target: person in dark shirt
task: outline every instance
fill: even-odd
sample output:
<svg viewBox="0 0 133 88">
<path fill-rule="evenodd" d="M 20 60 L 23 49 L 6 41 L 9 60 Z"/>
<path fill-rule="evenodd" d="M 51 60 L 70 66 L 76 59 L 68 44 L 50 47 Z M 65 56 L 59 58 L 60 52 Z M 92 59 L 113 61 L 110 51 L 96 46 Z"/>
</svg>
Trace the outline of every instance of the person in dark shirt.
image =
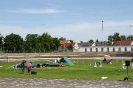
<svg viewBox="0 0 133 88">
<path fill-rule="evenodd" d="M 103 62 L 107 62 L 106 58 L 104 56 L 104 58 Z"/>
<path fill-rule="evenodd" d="M 26 61 L 24 59 L 21 64 L 22 73 L 24 73 L 25 67 L 25 65 Z"/>
</svg>

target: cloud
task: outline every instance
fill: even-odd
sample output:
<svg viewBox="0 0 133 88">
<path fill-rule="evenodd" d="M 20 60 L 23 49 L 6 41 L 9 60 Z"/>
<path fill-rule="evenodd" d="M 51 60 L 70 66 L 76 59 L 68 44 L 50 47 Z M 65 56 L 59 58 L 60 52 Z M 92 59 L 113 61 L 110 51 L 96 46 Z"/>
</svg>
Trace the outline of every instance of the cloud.
<svg viewBox="0 0 133 88">
<path fill-rule="evenodd" d="M 57 13 L 66 12 L 62 10 L 52 9 L 19 9 L 17 10 L 4 10 L 6 11 L 16 13 L 29 13 L 40 14 L 44 14 L 53 13 Z"/>
<path fill-rule="evenodd" d="M 48 27 L 39 27 L 30 29 L 16 26 L 12 26 L 0 25 L 0 27 L 1 35 L 4 36 L 11 34 L 11 33 L 18 34 L 24 38 L 28 34 L 38 34 L 40 35 L 44 33 L 44 32 L 48 32 L 52 37 L 59 37 L 57 38 L 63 37 L 67 39 L 70 39 L 76 41 L 90 41 L 88 40 L 93 39 L 95 41 L 97 38 L 99 41 L 103 39 L 103 40 L 107 40 L 107 39 L 109 35 L 113 35 L 116 32 L 120 33 L 120 35 L 130 35 L 132 33 L 133 29 L 132 25 L 131 28 L 130 25 L 133 24 L 133 21 L 104 21 L 103 24 L 103 35 L 102 32 L 102 22 L 86 22 L 74 24 L 68 24 L 55 27 L 54 26 Z"/>
<path fill-rule="evenodd" d="M 75 24 L 69 24 L 56 27 L 47 28 L 41 27 L 36 29 L 41 30 L 45 29 L 45 31 L 47 31 L 51 35 L 55 37 L 57 36 L 60 37 L 65 37 L 65 38 L 74 40 L 78 41 L 83 40 L 83 41 L 87 41 L 91 39 L 97 40 L 95 39 L 102 40 L 102 36 L 103 38 L 103 40 L 107 40 L 107 39 L 109 35 L 113 35 L 116 32 L 120 33 L 120 35 L 130 35 L 132 31 L 130 26 L 129 23 L 132 24 L 133 24 L 133 21 L 104 21 L 103 26 L 103 34 L 102 31 L 102 22 L 86 22 Z"/>
<path fill-rule="evenodd" d="M 22 35 L 26 32 L 27 29 L 15 26 L 10 26 L 4 25 L 0 25 L 0 31 L 3 31 L 1 33 L 3 37 L 4 35 L 4 37 L 12 33 Z"/>
</svg>

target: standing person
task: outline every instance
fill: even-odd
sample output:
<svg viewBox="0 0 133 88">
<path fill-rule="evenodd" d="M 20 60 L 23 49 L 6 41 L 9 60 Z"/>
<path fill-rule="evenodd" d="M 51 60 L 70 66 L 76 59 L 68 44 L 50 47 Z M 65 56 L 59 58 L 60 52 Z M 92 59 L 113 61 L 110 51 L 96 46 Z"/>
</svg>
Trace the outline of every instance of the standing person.
<svg viewBox="0 0 133 88">
<path fill-rule="evenodd" d="M 21 64 L 22 73 L 24 73 L 25 65 L 26 61 L 24 59 Z"/>
<path fill-rule="evenodd" d="M 58 63 L 60 63 L 60 57 L 58 57 L 57 62 Z"/>
<path fill-rule="evenodd" d="M 27 66 L 28 74 L 31 74 L 31 66 L 32 62 L 28 62 Z"/>
</svg>

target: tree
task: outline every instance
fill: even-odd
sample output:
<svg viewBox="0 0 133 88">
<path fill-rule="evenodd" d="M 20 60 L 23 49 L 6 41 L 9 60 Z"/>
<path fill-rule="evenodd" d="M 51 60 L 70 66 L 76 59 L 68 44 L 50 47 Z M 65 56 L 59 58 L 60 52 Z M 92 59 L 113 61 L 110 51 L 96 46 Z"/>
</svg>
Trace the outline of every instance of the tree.
<svg viewBox="0 0 133 88">
<path fill-rule="evenodd" d="M 2 45 L 2 37 L 0 37 L 0 45 Z"/>
<path fill-rule="evenodd" d="M 3 47 L 4 41 L 3 42 L 4 37 L 3 36 L 2 37 L 0 33 L 0 50 L 3 51 Z"/>
<path fill-rule="evenodd" d="M 38 36 L 37 41 L 37 48 L 39 52 L 43 52 L 44 50 L 43 41 L 42 43 L 43 39 L 41 36 Z"/>
<path fill-rule="evenodd" d="M 126 36 L 124 35 L 120 35 L 120 40 L 126 40 Z"/>
<path fill-rule="evenodd" d="M 5 44 L 4 42 L 5 51 L 12 52 L 19 52 L 23 51 L 23 47 L 24 41 L 23 43 L 23 38 L 20 38 L 22 37 L 16 34 L 11 33 L 11 34 L 6 36 L 4 39 Z"/>
<path fill-rule="evenodd" d="M 60 45 L 59 39 L 57 38 L 52 38 L 53 46 L 52 50 L 53 49 L 54 50 L 58 50 L 58 48 Z"/>
<path fill-rule="evenodd" d="M 116 43 L 116 42 L 120 40 L 120 37 L 118 32 L 116 32 L 115 34 L 114 32 L 113 39 L 115 45 Z"/>
<path fill-rule="evenodd" d="M 59 40 L 66 40 L 66 38 L 60 37 Z"/>
<path fill-rule="evenodd" d="M 109 35 L 108 38 L 108 45 L 112 45 L 114 42 L 113 43 L 114 38 L 113 40 L 113 35 Z"/>
<path fill-rule="evenodd" d="M 96 41 L 97 42 L 99 42 L 98 38 Z"/>
<path fill-rule="evenodd" d="M 113 34 L 115 35 L 109 35 L 108 38 L 108 44 L 111 45 L 111 44 L 115 45 L 116 42 L 122 39 L 120 38 L 119 33 L 116 32 L 116 33 Z"/>
<path fill-rule="evenodd" d="M 69 40 L 72 44 L 73 44 L 73 40 Z"/>
<path fill-rule="evenodd" d="M 89 40 L 89 43 L 93 43 L 94 42 L 91 38 L 91 40 Z"/>
<path fill-rule="evenodd" d="M 130 36 L 127 36 L 127 40 L 133 40 L 133 36 L 132 35 L 128 35 Z"/>
<path fill-rule="evenodd" d="M 25 41 L 26 47 L 25 45 L 25 50 L 29 52 L 36 52 L 37 51 L 37 47 L 38 39 L 37 41 L 38 35 L 39 34 L 27 34 L 26 39 L 25 37 Z"/>
<path fill-rule="evenodd" d="M 46 32 L 47 33 L 43 33 L 41 36 L 42 44 L 44 46 L 44 50 L 48 52 L 51 51 L 54 45 L 52 39 L 52 37 Z"/>
<path fill-rule="evenodd" d="M 69 50 L 73 50 L 73 47 L 71 43 L 67 48 Z"/>
</svg>

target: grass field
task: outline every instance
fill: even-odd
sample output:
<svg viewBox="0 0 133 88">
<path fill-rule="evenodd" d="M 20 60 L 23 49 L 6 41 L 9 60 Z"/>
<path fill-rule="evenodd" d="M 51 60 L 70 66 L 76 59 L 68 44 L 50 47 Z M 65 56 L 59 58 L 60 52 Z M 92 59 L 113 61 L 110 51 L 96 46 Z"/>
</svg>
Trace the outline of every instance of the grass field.
<svg viewBox="0 0 133 88">
<path fill-rule="evenodd" d="M 105 63 L 99 64 L 103 66 L 101 67 L 94 67 L 96 62 L 100 60 L 92 60 L 82 59 L 84 60 L 78 59 L 80 60 L 71 60 L 74 64 L 74 66 L 70 66 L 69 64 L 64 62 L 65 66 L 66 67 L 50 67 L 36 68 L 32 68 L 32 70 L 37 72 L 39 74 L 35 75 L 30 75 L 27 73 L 27 69 L 26 68 L 24 74 L 19 74 L 22 72 L 20 68 L 16 69 L 13 68 L 13 64 L 14 65 L 22 62 L 1 62 L 2 67 L 0 69 L 0 77 L 5 77 L 28 78 L 53 78 L 76 79 L 94 80 L 98 80 L 101 79 L 102 76 L 104 76 L 108 77 L 107 80 L 123 80 L 127 75 L 127 69 L 122 69 L 122 60 L 112 60 L 112 64 L 107 64 Z M 131 66 L 128 66 L 128 74 L 132 79 L 133 77 L 133 70 Z M 48 62 L 46 61 L 34 61 L 33 64 L 42 64 Z M 52 61 L 48 63 L 52 63 L 55 61 L 53 60 L 49 60 Z"/>
</svg>

